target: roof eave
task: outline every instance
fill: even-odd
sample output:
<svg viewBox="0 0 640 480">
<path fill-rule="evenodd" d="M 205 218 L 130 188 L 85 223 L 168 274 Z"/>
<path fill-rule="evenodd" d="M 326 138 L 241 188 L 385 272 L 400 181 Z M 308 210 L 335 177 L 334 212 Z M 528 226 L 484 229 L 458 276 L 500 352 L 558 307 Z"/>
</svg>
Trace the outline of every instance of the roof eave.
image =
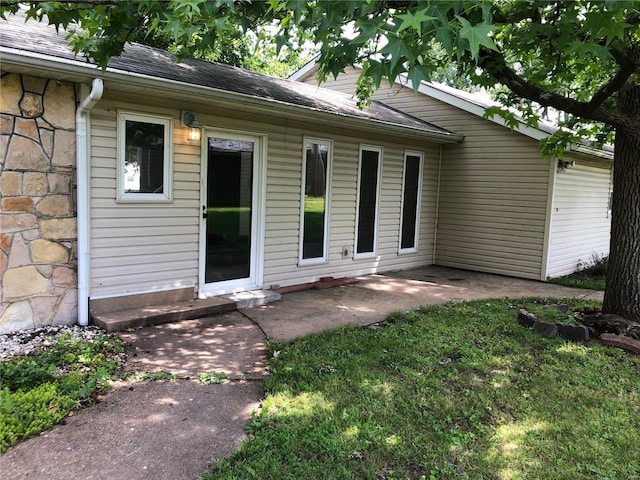
<svg viewBox="0 0 640 480">
<path fill-rule="evenodd" d="M 209 100 L 237 103 L 241 100 L 243 108 L 249 107 L 254 111 L 272 114 L 276 111 L 297 117 L 308 121 L 308 113 L 312 112 L 319 119 L 334 119 L 339 118 L 351 125 L 362 129 L 376 131 L 383 125 L 387 132 L 412 138 L 440 143 L 457 143 L 463 140 L 461 135 L 432 132 L 379 120 L 325 111 L 311 107 L 291 104 L 276 100 L 204 86 L 125 71 L 108 67 L 105 71 L 95 65 L 65 58 L 51 56 L 4 47 L 0 47 L 0 51 L 5 68 L 9 65 L 19 66 L 46 72 L 54 78 L 68 79 L 71 74 L 75 80 L 86 81 L 97 77 L 109 82 L 115 87 L 119 84 L 144 86 L 173 91 L 187 92 L 196 97 L 205 97 Z"/>
<path fill-rule="evenodd" d="M 566 153 L 576 155 L 583 158 L 590 159 L 596 158 L 598 159 L 605 160 L 609 162 L 613 162 L 614 158 L 614 153 L 599 149 L 597 149 L 583 145 L 570 145 Z"/>
</svg>

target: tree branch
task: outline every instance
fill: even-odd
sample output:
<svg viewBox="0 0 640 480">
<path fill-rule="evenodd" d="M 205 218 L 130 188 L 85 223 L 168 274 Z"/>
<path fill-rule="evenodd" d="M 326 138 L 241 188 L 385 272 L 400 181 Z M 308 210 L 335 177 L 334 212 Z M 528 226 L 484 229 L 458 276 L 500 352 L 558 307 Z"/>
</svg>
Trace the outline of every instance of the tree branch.
<svg viewBox="0 0 640 480">
<path fill-rule="evenodd" d="M 479 58 L 479 66 L 487 71 L 499 82 L 503 84 L 520 97 L 534 101 L 544 107 L 552 107 L 583 118 L 607 124 L 615 128 L 631 129 L 631 131 L 640 131 L 640 118 L 632 117 L 611 109 L 602 107 L 601 103 L 581 102 L 543 89 L 529 82 L 507 66 L 503 56 L 499 52 L 491 51 L 484 49 Z M 623 76 L 619 74 L 598 92 L 603 96 L 610 89 L 620 81 L 620 88 L 625 82 L 621 81 Z M 625 80 L 634 72 L 632 71 Z"/>
<path fill-rule="evenodd" d="M 640 66 L 638 65 L 625 55 L 612 48 L 611 53 L 615 60 L 620 65 L 620 69 L 612 79 L 598 90 L 587 104 L 593 108 L 599 107 L 604 101 L 620 89 L 627 81 L 638 69 Z"/>
</svg>

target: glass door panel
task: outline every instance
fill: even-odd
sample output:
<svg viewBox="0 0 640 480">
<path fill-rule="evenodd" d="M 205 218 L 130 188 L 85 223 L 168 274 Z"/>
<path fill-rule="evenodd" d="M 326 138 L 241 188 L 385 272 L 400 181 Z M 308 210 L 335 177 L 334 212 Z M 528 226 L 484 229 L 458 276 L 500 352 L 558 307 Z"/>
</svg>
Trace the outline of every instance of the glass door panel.
<svg viewBox="0 0 640 480">
<path fill-rule="evenodd" d="M 204 278 L 206 284 L 245 279 L 250 279 L 252 262 L 253 188 L 253 168 L 255 149 L 255 143 L 251 141 L 235 139 L 207 137 L 207 146 L 206 205 L 203 206 L 206 223 L 206 232 Z"/>
</svg>

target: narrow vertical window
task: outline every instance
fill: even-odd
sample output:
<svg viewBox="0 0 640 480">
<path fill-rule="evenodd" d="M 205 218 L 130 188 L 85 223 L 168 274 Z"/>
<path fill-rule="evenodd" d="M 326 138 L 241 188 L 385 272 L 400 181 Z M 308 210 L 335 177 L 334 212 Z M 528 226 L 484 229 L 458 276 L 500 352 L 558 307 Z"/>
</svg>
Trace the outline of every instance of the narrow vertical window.
<svg viewBox="0 0 640 480">
<path fill-rule="evenodd" d="M 399 253 L 405 253 L 416 252 L 418 248 L 419 212 L 421 201 L 422 168 L 423 158 L 423 154 L 419 152 L 406 151 L 404 159 L 404 168 L 402 198 L 400 235 L 400 244 Z"/>
<path fill-rule="evenodd" d="M 329 188 L 331 153 L 331 141 L 324 140 L 304 138 L 304 147 L 302 193 L 301 235 L 300 246 L 300 264 L 310 264 L 324 262 L 328 257 L 327 241 L 328 231 L 328 222 Z"/>
<path fill-rule="evenodd" d="M 358 189 L 357 206 L 355 259 L 376 255 L 377 245 L 378 210 L 382 149 L 378 147 L 361 146 L 360 151 L 358 178 Z"/>
</svg>

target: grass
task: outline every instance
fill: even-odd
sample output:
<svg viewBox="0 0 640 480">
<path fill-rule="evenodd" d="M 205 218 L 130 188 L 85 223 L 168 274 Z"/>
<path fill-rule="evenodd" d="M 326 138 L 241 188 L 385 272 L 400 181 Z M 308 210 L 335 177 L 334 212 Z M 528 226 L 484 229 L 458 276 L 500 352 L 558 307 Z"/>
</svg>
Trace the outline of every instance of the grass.
<svg viewBox="0 0 640 480">
<path fill-rule="evenodd" d="M 507 299 L 438 306 L 393 314 L 378 328 L 348 327 L 301 339 L 290 344 L 270 344 L 271 377 L 266 380 L 267 397 L 247 428 L 250 438 L 230 457 L 214 464 L 205 479 L 502 479 L 554 478 L 638 479 L 640 475 L 640 384 L 638 377 L 640 358 L 611 347 L 589 346 L 544 338 L 516 323 L 517 308 L 535 311 L 544 308 L 539 300 L 511 301 Z M 572 308 L 588 304 L 566 301 Z"/>
<path fill-rule="evenodd" d="M 581 288 L 595 290 L 604 290 L 606 286 L 606 273 L 608 257 L 594 255 L 589 262 L 587 262 L 575 273 L 566 276 L 550 279 L 550 282 L 568 287 Z"/>
<path fill-rule="evenodd" d="M 239 238 L 246 238 L 250 231 L 251 226 L 249 222 L 241 227 L 241 218 L 246 218 L 250 219 L 251 213 L 250 207 L 215 207 L 213 208 L 207 208 L 207 230 L 210 234 L 214 234 L 229 243 L 233 244 L 237 242 Z"/>
<path fill-rule="evenodd" d="M 73 410 L 90 401 L 96 393 L 108 389 L 110 376 L 120 367 L 120 355 L 123 351 L 123 346 L 116 336 L 104 335 L 95 340 L 71 340 L 68 334 L 60 337 L 52 346 L 38 350 L 29 356 L 15 357 L 7 362 L 0 363 L 0 452 L 4 452 L 19 441 L 28 438 L 52 427 L 57 424 Z"/>
<path fill-rule="evenodd" d="M 605 275 L 595 276 L 588 273 L 580 272 L 575 273 L 567 276 L 550 279 L 549 282 L 569 287 L 596 290 L 604 290 L 606 286 Z"/>
</svg>

